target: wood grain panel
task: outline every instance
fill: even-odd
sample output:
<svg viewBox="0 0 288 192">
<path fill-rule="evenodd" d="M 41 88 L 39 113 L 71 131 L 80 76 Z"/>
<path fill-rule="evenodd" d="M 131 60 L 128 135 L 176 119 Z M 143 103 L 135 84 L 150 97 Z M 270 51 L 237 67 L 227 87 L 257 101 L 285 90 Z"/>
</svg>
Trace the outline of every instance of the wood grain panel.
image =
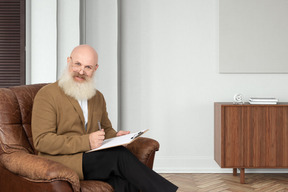
<svg viewBox="0 0 288 192">
<path fill-rule="evenodd" d="M 224 143 L 223 141 L 224 149 L 224 157 L 225 161 L 224 166 L 227 167 L 242 167 L 243 165 L 243 138 L 242 117 L 242 113 L 241 108 L 231 106 L 233 107 L 225 107 L 224 112 L 224 130 L 223 128 L 224 136 Z"/>
<path fill-rule="evenodd" d="M 220 148 L 223 146 L 225 146 L 221 144 L 222 140 L 221 137 L 222 139 L 221 133 L 222 135 L 223 131 L 221 131 L 221 106 L 219 106 L 216 102 L 214 105 L 214 112 L 215 116 L 214 121 L 214 160 L 221 166 L 225 166 L 221 163 L 221 159 L 223 159 L 224 155 L 222 158 L 221 155 L 225 154 L 220 152 L 223 150 Z"/>
</svg>

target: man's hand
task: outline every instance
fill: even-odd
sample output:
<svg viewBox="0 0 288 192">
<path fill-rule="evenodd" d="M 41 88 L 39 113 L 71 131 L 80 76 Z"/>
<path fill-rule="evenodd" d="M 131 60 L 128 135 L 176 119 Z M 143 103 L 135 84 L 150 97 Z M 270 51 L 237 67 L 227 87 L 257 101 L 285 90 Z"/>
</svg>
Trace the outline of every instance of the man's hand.
<svg viewBox="0 0 288 192">
<path fill-rule="evenodd" d="M 120 136 L 125 135 L 130 133 L 130 131 L 125 131 L 119 130 L 121 131 L 117 132 L 116 136 Z"/>
<path fill-rule="evenodd" d="M 103 141 L 105 138 L 105 134 L 104 129 L 101 129 L 101 131 L 97 131 L 90 134 L 89 136 L 89 140 L 91 149 L 94 149 L 100 147 L 102 145 Z"/>
</svg>

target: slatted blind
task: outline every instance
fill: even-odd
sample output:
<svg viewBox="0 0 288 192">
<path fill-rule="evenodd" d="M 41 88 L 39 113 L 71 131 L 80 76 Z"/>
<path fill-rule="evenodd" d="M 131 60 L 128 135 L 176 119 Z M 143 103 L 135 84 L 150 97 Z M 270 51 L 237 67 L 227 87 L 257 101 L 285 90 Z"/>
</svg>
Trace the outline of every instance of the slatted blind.
<svg viewBox="0 0 288 192">
<path fill-rule="evenodd" d="M 0 87 L 6 87 L 25 84 L 25 30 L 25 0 L 0 0 Z"/>
</svg>

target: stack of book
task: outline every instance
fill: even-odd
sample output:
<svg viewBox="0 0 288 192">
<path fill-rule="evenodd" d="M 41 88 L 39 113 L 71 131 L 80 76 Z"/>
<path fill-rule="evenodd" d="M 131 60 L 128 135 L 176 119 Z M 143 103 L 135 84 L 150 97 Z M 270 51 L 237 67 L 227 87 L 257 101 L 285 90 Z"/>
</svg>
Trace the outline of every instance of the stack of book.
<svg viewBox="0 0 288 192">
<path fill-rule="evenodd" d="M 278 99 L 274 98 L 262 98 L 256 97 L 252 97 L 249 99 L 249 103 L 252 104 L 276 104 L 278 103 Z"/>
</svg>

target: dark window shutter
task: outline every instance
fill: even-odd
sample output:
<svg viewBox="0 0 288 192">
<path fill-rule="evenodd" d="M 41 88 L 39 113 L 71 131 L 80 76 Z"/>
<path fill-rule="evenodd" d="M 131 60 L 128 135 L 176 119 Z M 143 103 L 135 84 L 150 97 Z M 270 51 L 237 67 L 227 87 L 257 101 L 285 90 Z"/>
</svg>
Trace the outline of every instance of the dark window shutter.
<svg viewBox="0 0 288 192">
<path fill-rule="evenodd" d="M 25 84 L 25 48 L 25 0 L 0 0 L 0 87 L 6 87 Z"/>
</svg>

